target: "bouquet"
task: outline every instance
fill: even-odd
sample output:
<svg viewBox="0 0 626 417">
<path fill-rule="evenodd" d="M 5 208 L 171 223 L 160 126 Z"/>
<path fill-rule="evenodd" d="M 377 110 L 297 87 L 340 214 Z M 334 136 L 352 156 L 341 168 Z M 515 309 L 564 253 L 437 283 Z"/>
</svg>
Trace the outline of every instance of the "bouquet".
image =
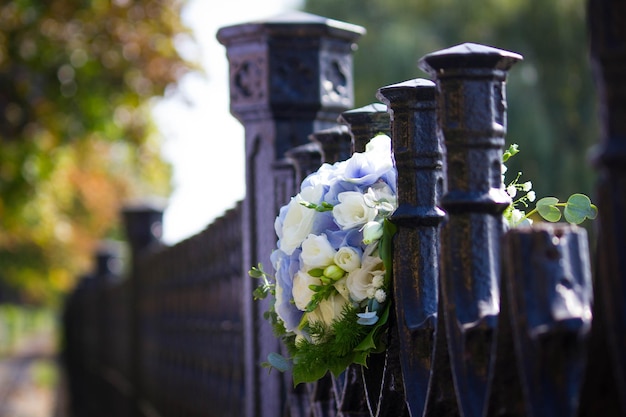
<svg viewBox="0 0 626 417">
<path fill-rule="evenodd" d="M 363 153 L 354 153 L 348 160 L 332 164 L 324 164 L 302 182 L 299 193 L 280 209 L 275 225 L 278 243 L 270 258 L 276 275 L 267 274 L 260 264 L 250 270 L 250 276 L 262 279 L 262 284 L 255 289 L 254 298 L 259 299 L 271 296 L 270 308 L 264 316 L 272 323 L 275 334 L 286 344 L 287 356 L 272 352 L 264 366 L 292 372 L 294 383 L 317 381 L 328 372 L 338 375 L 353 363 L 366 365 L 369 354 L 385 350 L 384 337 L 390 304 L 390 239 L 395 229 L 388 219 L 396 207 L 396 171 L 392 159 L 390 138 L 384 134 L 371 139 Z"/>
</svg>

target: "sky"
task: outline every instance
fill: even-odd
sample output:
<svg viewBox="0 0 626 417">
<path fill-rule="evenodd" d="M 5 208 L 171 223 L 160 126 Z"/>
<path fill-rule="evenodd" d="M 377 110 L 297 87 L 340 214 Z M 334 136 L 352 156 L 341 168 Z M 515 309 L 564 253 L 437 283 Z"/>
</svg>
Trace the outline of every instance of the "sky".
<svg viewBox="0 0 626 417">
<path fill-rule="evenodd" d="M 244 137 L 243 126 L 229 113 L 229 93 L 228 64 L 225 47 L 216 40 L 216 32 L 222 27 L 264 19 L 287 11 L 296 10 L 301 4 L 301 0 L 229 0 L 221 3 L 211 0 L 188 0 L 182 12 L 183 23 L 191 29 L 197 42 L 195 44 L 182 40 L 176 43 L 183 56 L 200 62 L 204 74 L 188 74 L 180 81 L 178 90 L 158 102 L 152 113 L 163 138 L 163 156 L 173 167 L 173 190 L 164 213 L 163 228 L 163 241 L 167 244 L 173 244 L 204 230 L 210 223 L 243 198 L 245 194 Z M 224 155 L 230 158 L 225 162 Z"/>
</svg>

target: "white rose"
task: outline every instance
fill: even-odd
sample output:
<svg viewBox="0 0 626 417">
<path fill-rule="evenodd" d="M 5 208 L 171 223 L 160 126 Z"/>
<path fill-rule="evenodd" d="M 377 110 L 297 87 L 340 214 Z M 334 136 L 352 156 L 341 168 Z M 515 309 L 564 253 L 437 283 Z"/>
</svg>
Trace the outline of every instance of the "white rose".
<svg viewBox="0 0 626 417">
<path fill-rule="evenodd" d="M 278 234 L 280 237 L 278 244 L 278 248 L 290 256 L 296 249 L 311 232 L 316 212 L 315 210 L 306 207 L 301 204 L 303 202 L 311 202 L 317 204 L 321 199 L 323 192 L 323 186 L 305 187 L 302 192 L 292 198 L 288 206 L 287 212 L 282 223 L 282 231 Z"/>
<path fill-rule="evenodd" d="M 309 234 L 302 243 L 302 249 L 301 258 L 303 262 L 307 267 L 316 268 L 320 268 L 325 267 L 333 263 L 336 252 L 329 242 L 325 234 L 317 235 Z"/>
<path fill-rule="evenodd" d="M 335 294 L 326 299 L 321 301 L 315 310 L 307 315 L 309 323 L 320 322 L 327 326 L 330 326 L 332 322 L 340 318 L 344 308 L 348 301 L 339 294 Z"/>
<path fill-rule="evenodd" d="M 347 272 L 351 272 L 361 266 L 361 261 L 359 252 L 353 248 L 348 246 L 343 247 L 339 248 L 334 257 L 334 263 L 342 269 Z"/>
<path fill-rule="evenodd" d="M 294 276 L 292 293 L 294 302 L 297 308 L 302 311 L 305 311 L 307 306 L 311 300 L 314 293 L 315 292 L 308 287 L 311 285 L 321 285 L 321 281 L 319 278 L 313 277 L 306 272 L 301 270 Z"/>
<path fill-rule="evenodd" d="M 377 214 L 377 210 L 373 207 L 368 206 L 361 193 L 359 192 L 347 191 L 339 194 L 338 199 L 340 203 L 333 207 L 333 215 L 337 223 L 344 229 L 357 227 L 365 224 L 370 221 L 374 220 Z"/>
<path fill-rule="evenodd" d="M 384 275 L 384 265 L 380 257 L 366 256 L 363 260 L 361 268 L 355 270 L 348 274 L 346 281 L 350 296 L 353 301 L 359 302 L 367 298 L 369 294 L 373 294 L 377 288 L 375 284 L 380 283 L 380 277 Z"/>
</svg>

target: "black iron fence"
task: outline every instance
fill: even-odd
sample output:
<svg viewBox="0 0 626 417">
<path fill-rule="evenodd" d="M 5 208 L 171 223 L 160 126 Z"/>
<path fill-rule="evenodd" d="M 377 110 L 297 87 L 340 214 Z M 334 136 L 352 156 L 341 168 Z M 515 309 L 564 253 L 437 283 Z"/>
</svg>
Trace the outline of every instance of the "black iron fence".
<svg viewBox="0 0 626 417">
<path fill-rule="evenodd" d="M 353 110 L 352 46 L 364 32 L 360 27 L 297 12 L 265 21 L 222 28 L 216 36 L 228 51 L 231 83 L 231 111 L 245 127 L 247 195 L 244 200 L 201 233 L 169 248 L 158 241 L 162 210 L 153 206 L 129 207 L 124 213 L 131 255 L 125 274 L 116 270 L 119 250 L 107 246 L 99 254 L 95 273 L 82 279 L 67 301 L 65 323 L 66 363 L 77 416 L 460 416 L 626 416 L 626 224 L 626 118 L 623 111 L 626 100 L 621 73 L 626 63 L 626 33 L 618 23 L 626 14 L 619 1 L 599 0 L 589 3 L 591 54 L 601 95 L 603 132 L 594 160 L 600 178 L 594 198 L 600 209 L 596 255 L 590 260 L 586 230 L 571 225 L 538 225 L 505 231 L 501 214 L 510 201 L 501 184 L 501 159 L 506 140 L 506 77 L 521 55 L 481 45 L 464 44 L 424 56 L 418 65 L 431 79 L 419 78 L 383 87 L 373 93 L 380 102 Z M 398 228 L 393 243 L 393 313 L 388 327 L 388 351 L 371 356 L 368 368 L 353 365 L 338 377 L 327 376 L 317 382 L 293 387 L 289 375 L 268 371 L 258 365 L 281 347 L 262 315 L 267 306 L 251 298 L 254 281 L 246 275 L 248 268 L 260 262 L 270 266 L 269 256 L 275 245 L 274 216 L 296 191 L 299 181 L 323 163 L 345 159 L 380 131 L 391 135 L 398 176 L 398 208 L 391 218 Z"/>
</svg>

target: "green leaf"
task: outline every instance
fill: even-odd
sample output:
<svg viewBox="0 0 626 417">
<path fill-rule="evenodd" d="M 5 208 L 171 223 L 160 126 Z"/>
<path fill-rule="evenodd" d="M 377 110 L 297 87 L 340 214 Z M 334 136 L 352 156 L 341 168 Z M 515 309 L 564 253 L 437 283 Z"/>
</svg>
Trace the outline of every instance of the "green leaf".
<svg viewBox="0 0 626 417">
<path fill-rule="evenodd" d="M 539 214 L 546 220 L 551 222 L 555 222 L 559 221 L 561 217 L 561 213 L 557 206 L 559 200 L 554 197 L 545 197 L 537 201 L 536 205 L 536 209 Z"/>
<path fill-rule="evenodd" d="M 295 386 L 301 383 L 314 382 L 320 379 L 328 372 L 328 368 L 323 366 L 315 367 L 308 367 L 302 366 L 298 363 L 294 363 L 292 374 L 293 374 L 293 382 L 294 386 Z"/>
<path fill-rule="evenodd" d="M 313 277 L 320 277 L 323 275 L 324 269 L 320 268 L 316 268 L 308 271 L 308 274 Z"/>
<path fill-rule="evenodd" d="M 388 286 L 391 280 L 392 266 L 392 239 L 397 230 L 397 228 L 392 222 L 387 219 L 385 219 L 383 223 L 383 234 L 380 240 L 380 246 L 379 253 L 384 265 L 385 269 L 385 286 Z"/>
<path fill-rule="evenodd" d="M 330 372 L 336 377 L 337 377 L 349 367 L 354 361 L 354 355 L 346 355 L 348 356 L 336 358 L 339 359 L 332 363 L 329 367 Z"/>
<path fill-rule="evenodd" d="M 587 218 L 592 219 L 596 218 L 597 214 L 597 207 L 591 203 L 590 198 L 583 194 L 572 194 L 569 198 L 565 205 L 564 214 L 565 218 L 569 223 L 580 224 Z"/>
<path fill-rule="evenodd" d="M 252 267 L 248 272 L 249 276 L 250 276 L 253 278 L 260 278 L 263 276 L 263 272 L 255 267 Z"/>
</svg>

